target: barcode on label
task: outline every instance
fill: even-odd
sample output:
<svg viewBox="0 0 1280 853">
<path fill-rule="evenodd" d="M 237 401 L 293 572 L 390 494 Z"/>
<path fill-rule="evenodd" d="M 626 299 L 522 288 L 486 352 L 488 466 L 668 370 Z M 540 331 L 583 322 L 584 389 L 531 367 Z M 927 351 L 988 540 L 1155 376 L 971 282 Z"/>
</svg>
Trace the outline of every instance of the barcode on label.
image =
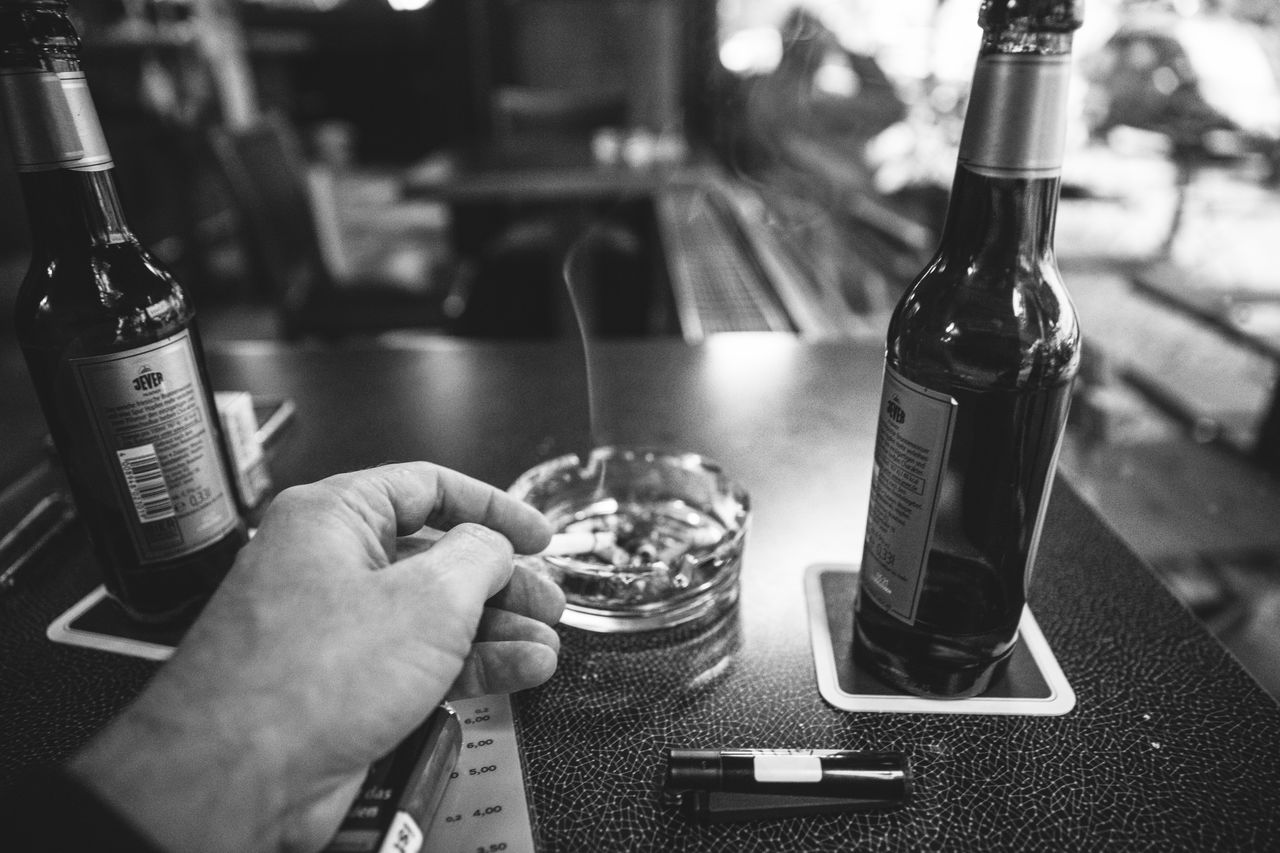
<svg viewBox="0 0 1280 853">
<path fill-rule="evenodd" d="M 174 517 L 176 512 L 168 490 L 154 445 L 147 444 L 116 451 L 139 519 L 143 524 Z"/>
</svg>

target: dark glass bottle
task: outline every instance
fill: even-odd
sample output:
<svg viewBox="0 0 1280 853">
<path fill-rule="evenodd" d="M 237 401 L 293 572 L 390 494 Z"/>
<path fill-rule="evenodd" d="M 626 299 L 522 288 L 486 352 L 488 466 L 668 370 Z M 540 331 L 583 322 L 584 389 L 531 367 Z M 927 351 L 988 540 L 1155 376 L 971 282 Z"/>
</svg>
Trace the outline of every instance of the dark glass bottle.
<svg viewBox="0 0 1280 853">
<path fill-rule="evenodd" d="M 0 103 L 13 145 L 32 234 L 33 258 L 16 300 L 16 332 L 71 490 L 98 558 L 106 588 L 134 618 L 149 621 L 175 620 L 199 607 L 225 574 L 246 537 L 228 455 L 206 374 L 193 310 L 179 284 L 139 243 L 126 225 L 112 178 L 112 162 L 79 64 L 79 39 L 62 2 L 0 2 Z"/>
<path fill-rule="evenodd" d="M 890 322 L 867 532 L 855 611 L 856 659 L 889 682 L 917 695 L 965 698 L 985 691 L 1013 651 L 1079 358 L 1080 337 L 1075 311 L 1056 266 L 1053 239 L 1063 148 L 1072 33 L 1080 24 L 1080 0 L 986 0 L 979 15 L 984 35 L 975 73 L 948 212 L 938 253 L 901 299 Z"/>
</svg>

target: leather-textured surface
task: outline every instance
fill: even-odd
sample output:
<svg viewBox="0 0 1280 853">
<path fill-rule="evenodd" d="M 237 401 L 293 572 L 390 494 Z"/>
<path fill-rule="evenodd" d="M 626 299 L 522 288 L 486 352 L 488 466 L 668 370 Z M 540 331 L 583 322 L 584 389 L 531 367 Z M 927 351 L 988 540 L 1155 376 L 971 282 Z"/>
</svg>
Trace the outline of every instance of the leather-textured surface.
<svg viewBox="0 0 1280 853">
<path fill-rule="evenodd" d="M 653 640 L 590 635 L 565 628 L 561 668 L 552 682 L 519 698 L 518 710 L 537 834 L 547 850 L 629 849 L 660 850 L 1051 850 L 1084 849 L 1144 850 L 1265 849 L 1280 842 L 1280 776 L 1277 708 L 1114 538 L 1061 482 L 1053 497 L 1031 601 L 1044 631 L 1078 695 L 1077 709 L 1062 718 L 849 713 L 834 710 L 818 697 L 803 613 L 774 608 L 779 597 L 750 575 L 778 568 L 750 565 L 741 607 L 755 617 L 772 610 L 780 623 L 765 647 L 741 642 L 739 615 L 703 640 L 675 640 L 666 648 Z M 657 785 L 664 765 L 663 750 L 674 747 L 833 748 L 904 751 L 916 771 L 915 797 L 906 807 L 891 812 L 797 818 L 707 827 L 696 827 L 660 800 Z"/>
<path fill-rule="evenodd" d="M 392 349 L 282 349 L 259 345 L 209 353 L 215 385 L 296 401 L 297 422 L 272 465 L 277 484 L 285 485 L 391 459 L 427 458 L 506 486 L 527 466 L 600 438 L 617 443 L 658 445 L 708 454 L 752 492 L 753 506 L 738 608 L 720 623 L 662 634 L 606 637 L 564 628 L 561 668 L 549 684 L 517 697 L 516 706 L 536 841 L 542 850 L 1136 850 L 1265 849 L 1280 844 L 1280 710 L 1065 484 L 1055 486 L 1031 591 L 1032 609 L 1079 699 L 1066 717 L 887 715 L 838 712 L 818 697 L 802 582 L 806 565 L 858 560 L 865 515 L 881 368 L 879 345 L 807 345 L 787 336 L 727 337 L 696 348 L 672 342 L 592 344 L 596 424 L 588 424 L 581 350 L 543 345 L 436 343 Z M 48 643 L 43 629 L 96 582 L 82 546 L 71 538 L 46 572 L 0 603 L 0 784 L 34 761 L 60 758 L 79 745 L 142 686 L 154 664 Z M 914 801 L 897 811 L 698 827 L 659 800 L 663 750 L 670 747 L 848 748 L 905 751 L 918 778 Z"/>
<path fill-rule="evenodd" d="M 155 668 L 155 663 L 52 643 L 44 637 L 49 623 L 100 582 L 83 534 L 78 525 L 59 538 L 32 571 L 24 573 L 17 591 L 0 597 L 0 765 L 0 790 L 25 767 L 35 763 L 61 761 L 83 743 L 138 692 Z"/>
</svg>

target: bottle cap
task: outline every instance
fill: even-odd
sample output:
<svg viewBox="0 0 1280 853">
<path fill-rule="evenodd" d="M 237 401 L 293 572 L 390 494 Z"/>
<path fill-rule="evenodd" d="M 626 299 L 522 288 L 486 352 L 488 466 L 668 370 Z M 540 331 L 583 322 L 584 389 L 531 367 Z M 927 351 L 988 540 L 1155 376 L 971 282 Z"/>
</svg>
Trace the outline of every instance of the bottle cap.
<svg viewBox="0 0 1280 853">
<path fill-rule="evenodd" d="M 20 68 L 39 65 L 38 55 L 46 51 L 52 51 L 57 54 L 77 50 L 80 44 L 78 35 L 68 15 L 68 7 L 65 0 L 0 0 L 0 67 Z"/>
<path fill-rule="evenodd" d="M 983 0 L 979 14 L 979 24 L 988 32 L 996 32 L 1011 29 L 1028 29 L 1043 32 L 1071 33 L 1083 24 L 1083 0 Z"/>
</svg>

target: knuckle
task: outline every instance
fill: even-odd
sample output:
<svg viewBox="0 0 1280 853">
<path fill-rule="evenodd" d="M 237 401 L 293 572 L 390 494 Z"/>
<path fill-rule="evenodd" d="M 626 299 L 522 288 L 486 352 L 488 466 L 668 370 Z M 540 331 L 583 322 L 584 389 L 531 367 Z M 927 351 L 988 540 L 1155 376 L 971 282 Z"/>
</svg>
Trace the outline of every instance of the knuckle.
<svg viewBox="0 0 1280 853">
<path fill-rule="evenodd" d="M 298 512 L 313 511 L 329 505 L 336 498 L 336 494 L 332 488 L 319 483 L 312 483 L 291 486 L 281 491 L 273 498 L 271 506 L 277 512 Z"/>
<path fill-rule="evenodd" d="M 266 516 L 278 518 L 277 523 L 326 523 L 325 520 L 350 528 L 360 529 L 362 523 L 376 530 L 381 529 L 370 516 L 375 514 L 366 509 L 366 502 L 348 483 L 332 482 L 332 478 L 312 483 L 292 486 L 282 491 L 273 499 Z"/>
</svg>

